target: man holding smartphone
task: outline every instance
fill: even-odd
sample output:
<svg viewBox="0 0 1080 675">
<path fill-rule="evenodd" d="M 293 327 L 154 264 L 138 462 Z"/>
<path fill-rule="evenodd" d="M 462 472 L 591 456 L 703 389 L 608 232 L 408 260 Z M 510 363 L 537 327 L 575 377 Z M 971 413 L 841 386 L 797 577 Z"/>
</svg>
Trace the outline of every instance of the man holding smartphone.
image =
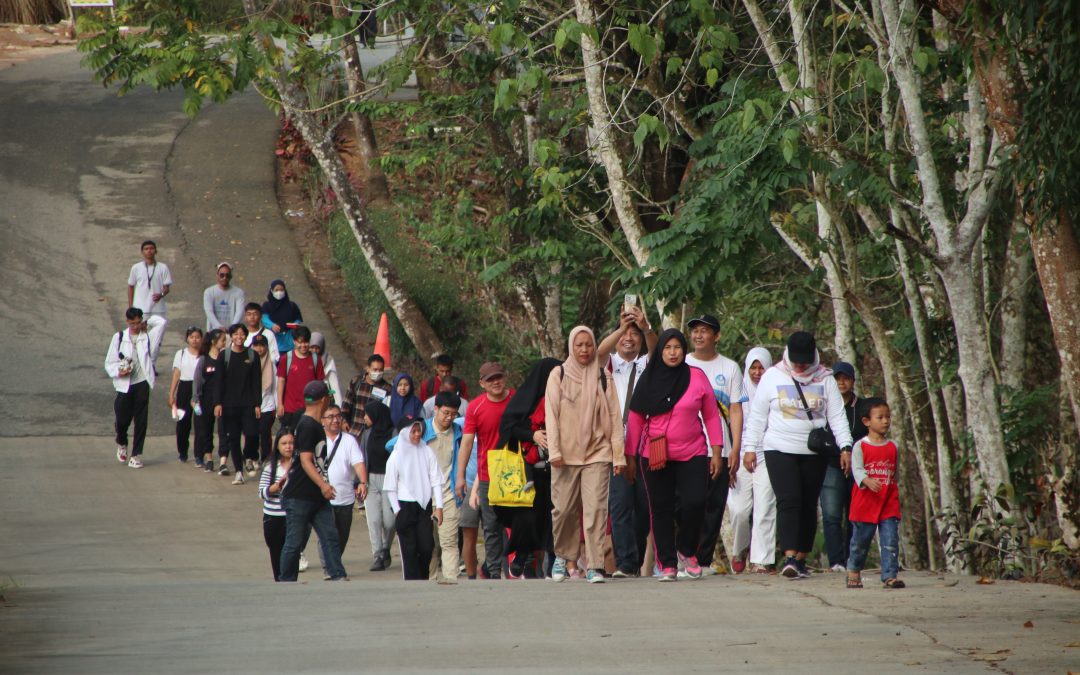
<svg viewBox="0 0 1080 675">
<path fill-rule="evenodd" d="M 111 338 L 104 365 L 107 374 L 111 377 L 116 394 L 114 402 L 115 426 L 117 448 L 116 455 L 118 461 L 126 464 L 131 468 L 142 468 L 141 456 L 147 430 L 149 394 L 154 385 L 156 377 L 154 365 L 163 338 L 167 320 L 161 316 L 153 316 L 144 320 L 143 311 L 137 307 L 129 307 L 125 314 L 127 329 L 117 333 Z M 134 440 L 129 458 L 128 451 L 128 429 L 134 420 Z"/>
</svg>

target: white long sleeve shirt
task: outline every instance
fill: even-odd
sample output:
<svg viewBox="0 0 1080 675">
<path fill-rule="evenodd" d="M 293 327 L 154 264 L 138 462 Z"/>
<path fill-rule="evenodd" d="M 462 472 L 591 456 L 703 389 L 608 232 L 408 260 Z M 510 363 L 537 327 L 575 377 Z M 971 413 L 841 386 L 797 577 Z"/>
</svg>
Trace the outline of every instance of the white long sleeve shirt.
<svg viewBox="0 0 1080 675">
<path fill-rule="evenodd" d="M 425 444 L 419 447 L 399 442 L 395 447 L 386 465 L 383 489 L 387 494 L 394 514 L 400 511 L 400 501 L 412 501 L 424 508 L 433 500 L 436 508 L 443 508 L 443 479 L 435 452 Z"/>
<path fill-rule="evenodd" d="M 216 284 L 204 290 L 203 305 L 207 323 L 206 327 L 207 331 L 215 329 L 227 329 L 231 324 L 243 322 L 244 308 L 246 303 L 244 291 L 239 287 L 231 285 L 225 289 Z"/>
<path fill-rule="evenodd" d="M 750 407 L 743 442 L 744 452 L 756 452 L 760 461 L 762 452 L 767 450 L 806 455 L 815 454 L 806 446 L 811 429 L 823 427 L 828 423 L 836 439 L 838 447 L 850 447 L 852 443 L 843 401 L 834 377 L 830 376 L 819 382 L 801 386 L 814 419 L 809 419 L 793 379 L 774 366 L 764 372 Z"/>
<path fill-rule="evenodd" d="M 160 316 L 154 315 L 147 318 L 147 329 L 132 337 L 129 328 L 119 334 L 112 334 L 104 365 L 106 372 L 112 380 L 116 392 L 127 393 L 131 385 L 146 380 L 152 390 L 156 377 L 154 366 L 168 321 Z M 134 370 L 126 375 L 120 375 L 120 366 L 122 358 L 131 358 L 134 362 Z"/>
</svg>

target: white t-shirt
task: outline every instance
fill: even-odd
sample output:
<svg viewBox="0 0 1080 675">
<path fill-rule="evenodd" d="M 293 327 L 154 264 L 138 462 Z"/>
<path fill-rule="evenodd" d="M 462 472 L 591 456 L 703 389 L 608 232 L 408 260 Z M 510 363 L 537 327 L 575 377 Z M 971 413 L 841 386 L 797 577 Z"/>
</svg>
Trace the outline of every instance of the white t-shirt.
<svg viewBox="0 0 1080 675">
<path fill-rule="evenodd" d="M 327 471 L 327 480 L 334 489 L 336 494 L 330 504 L 337 506 L 355 504 L 355 494 L 353 481 L 356 476 L 354 466 L 358 463 L 364 463 L 364 459 L 356 438 L 351 434 L 342 432 L 333 442 L 327 437 L 326 446 L 326 456 L 328 460 L 334 451 L 334 443 L 340 438 L 336 453 Z"/>
<path fill-rule="evenodd" d="M 423 403 L 422 412 L 422 416 L 424 420 L 432 419 L 434 415 L 435 405 L 435 396 L 431 396 Z M 468 402 L 464 397 L 460 397 L 460 404 L 458 410 L 459 417 L 465 417 L 468 407 Z"/>
<path fill-rule="evenodd" d="M 743 404 L 749 401 L 744 392 L 742 372 L 738 364 L 734 361 L 722 355 L 717 355 L 714 359 L 707 361 L 701 360 L 689 353 L 686 357 L 686 363 L 704 371 L 713 389 L 714 395 L 721 408 L 721 421 L 724 434 L 724 444 L 725 452 L 731 449 L 733 443 L 728 422 L 728 416 L 731 405 L 735 403 Z"/>
<path fill-rule="evenodd" d="M 168 312 L 164 296 L 156 303 L 151 299 L 154 293 L 162 293 L 164 287 L 172 284 L 171 274 L 167 265 L 163 263 L 147 264 L 144 260 L 133 265 L 129 273 L 128 285 L 134 287 L 133 300 L 133 306 L 142 309 L 144 313 L 155 313 L 164 315 Z"/>
<path fill-rule="evenodd" d="M 172 369 L 180 371 L 180 381 L 193 381 L 196 364 L 199 356 L 190 354 L 186 348 L 177 351 L 174 357 Z"/>
<path fill-rule="evenodd" d="M 648 362 L 648 354 L 643 355 L 632 361 L 625 361 L 616 351 L 610 354 L 611 378 L 614 382 L 620 407 L 620 418 L 626 409 L 628 388 L 631 375 L 633 371 L 636 386 Z"/>
</svg>

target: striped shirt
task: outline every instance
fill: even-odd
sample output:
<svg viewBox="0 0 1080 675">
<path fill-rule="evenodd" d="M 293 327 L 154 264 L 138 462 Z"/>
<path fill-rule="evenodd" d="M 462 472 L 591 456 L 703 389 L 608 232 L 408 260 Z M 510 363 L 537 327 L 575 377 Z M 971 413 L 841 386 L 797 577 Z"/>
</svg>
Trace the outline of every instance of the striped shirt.
<svg viewBox="0 0 1080 675">
<path fill-rule="evenodd" d="M 281 503 L 281 491 L 275 495 L 270 495 L 268 491 L 272 483 L 282 479 L 287 473 L 287 468 L 283 467 L 279 462 L 276 467 L 275 475 L 272 479 L 270 475 L 271 466 L 269 463 L 264 467 L 260 478 L 258 492 L 259 496 L 264 500 L 263 511 L 265 515 L 284 517 L 286 515 Z"/>
</svg>

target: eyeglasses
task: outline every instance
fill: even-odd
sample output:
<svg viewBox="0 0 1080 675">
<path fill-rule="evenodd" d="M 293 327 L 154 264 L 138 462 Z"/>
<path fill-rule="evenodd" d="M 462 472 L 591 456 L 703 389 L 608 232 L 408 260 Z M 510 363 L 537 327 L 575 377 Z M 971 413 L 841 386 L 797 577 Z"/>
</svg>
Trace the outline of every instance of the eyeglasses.
<svg viewBox="0 0 1080 675">
<path fill-rule="evenodd" d="M 231 273 L 220 273 L 216 276 L 218 276 L 218 278 L 231 278 Z"/>
<path fill-rule="evenodd" d="M 334 414 L 328 414 L 323 416 L 322 419 L 332 420 L 337 419 L 341 419 L 341 415 L 337 413 L 332 413 Z"/>
</svg>

